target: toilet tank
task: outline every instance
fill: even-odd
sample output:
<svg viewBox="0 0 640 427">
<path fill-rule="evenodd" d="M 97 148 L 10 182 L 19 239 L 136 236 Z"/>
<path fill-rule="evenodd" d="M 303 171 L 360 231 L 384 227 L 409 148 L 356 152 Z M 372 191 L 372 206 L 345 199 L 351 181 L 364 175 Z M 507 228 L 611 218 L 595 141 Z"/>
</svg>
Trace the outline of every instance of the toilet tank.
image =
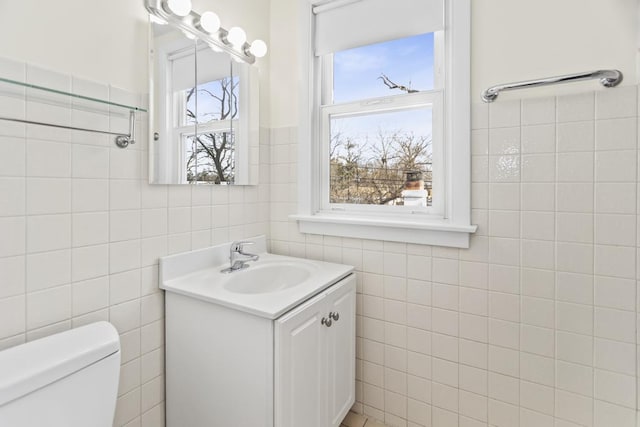
<svg viewBox="0 0 640 427">
<path fill-rule="evenodd" d="M 120 360 L 120 346 L 118 333 L 109 322 L 99 322 L 64 332 L 14 347 L 0 352 L 0 426 L 23 427 L 111 427 L 113 423 L 119 378 Z"/>
</svg>

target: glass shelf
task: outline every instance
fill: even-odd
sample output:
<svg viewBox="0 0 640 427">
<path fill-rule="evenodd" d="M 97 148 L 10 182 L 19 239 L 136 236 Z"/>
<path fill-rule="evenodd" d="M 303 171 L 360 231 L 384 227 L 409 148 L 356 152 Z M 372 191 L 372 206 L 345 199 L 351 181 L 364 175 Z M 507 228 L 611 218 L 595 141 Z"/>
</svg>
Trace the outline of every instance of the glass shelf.
<svg viewBox="0 0 640 427">
<path fill-rule="evenodd" d="M 118 107 L 138 112 L 147 112 L 147 110 L 140 107 L 122 104 L 108 101 L 101 99 L 71 93 L 50 88 L 46 87 L 17 81 L 0 77 L 0 82 L 12 84 L 28 88 L 40 90 L 47 92 L 84 100 L 98 103 L 106 105 Z"/>
</svg>

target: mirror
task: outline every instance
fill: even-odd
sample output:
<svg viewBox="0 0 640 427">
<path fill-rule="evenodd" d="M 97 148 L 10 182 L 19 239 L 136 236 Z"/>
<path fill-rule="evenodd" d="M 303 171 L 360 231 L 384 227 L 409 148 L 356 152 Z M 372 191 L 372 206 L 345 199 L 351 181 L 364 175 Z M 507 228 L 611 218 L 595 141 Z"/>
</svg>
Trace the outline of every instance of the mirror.
<svg viewBox="0 0 640 427">
<path fill-rule="evenodd" d="M 228 54 L 214 51 L 209 45 L 201 41 L 189 39 L 179 30 L 168 25 L 162 25 L 152 22 L 150 26 L 150 148 L 149 171 L 151 184 L 185 184 L 256 185 L 258 180 L 259 146 L 259 95 L 258 72 L 255 67 L 232 60 Z"/>
</svg>

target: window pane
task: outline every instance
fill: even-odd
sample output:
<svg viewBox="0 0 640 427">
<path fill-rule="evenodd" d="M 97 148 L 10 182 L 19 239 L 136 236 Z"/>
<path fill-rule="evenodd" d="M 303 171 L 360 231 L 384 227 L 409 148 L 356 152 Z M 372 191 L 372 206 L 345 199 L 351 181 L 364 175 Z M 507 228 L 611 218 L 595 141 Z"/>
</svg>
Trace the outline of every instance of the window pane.
<svg viewBox="0 0 640 427">
<path fill-rule="evenodd" d="M 193 135 L 185 136 L 185 153 L 187 177 L 188 182 L 226 183 L 231 184 L 234 182 L 234 166 L 235 159 L 234 155 L 235 133 L 227 131 L 222 131 L 218 132 L 200 133 L 197 138 Z"/>
<path fill-rule="evenodd" d="M 401 205 L 430 206 L 432 186 L 432 108 L 415 109 L 353 116 L 330 116 L 330 203 L 378 205 Z"/>
<path fill-rule="evenodd" d="M 433 32 L 420 35 L 356 48 L 335 53 L 333 57 L 333 103 L 339 103 L 370 98 L 386 96 L 416 91 L 432 90 L 434 86 L 434 37 Z"/>
<path fill-rule="evenodd" d="M 205 83 L 197 86 L 198 96 L 197 112 L 199 124 L 204 124 L 216 121 L 235 119 L 239 118 L 238 100 L 239 92 L 239 77 L 226 77 L 222 79 Z M 196 107 L 195 97 L 195 88 L 184 90 L 184 94 L 186 101 L 186 107 L 184 124 L 195 124 Z"/>
</svg>

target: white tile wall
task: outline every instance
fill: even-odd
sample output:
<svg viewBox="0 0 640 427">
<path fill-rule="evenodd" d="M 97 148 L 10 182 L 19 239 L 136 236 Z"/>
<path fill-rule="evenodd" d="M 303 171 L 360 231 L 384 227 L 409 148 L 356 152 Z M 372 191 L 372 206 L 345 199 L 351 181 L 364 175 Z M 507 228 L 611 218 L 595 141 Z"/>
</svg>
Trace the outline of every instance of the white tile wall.
<svg viewBox="0 0 640 427">
<path fill-rule="evenodd" d="M 157 257 L 262 233 L 269 234 L 273 252 L 353 264 L 358 271 L 357 410 L 394 426 L 603 427 L 636 425 L 638 342 L 638 206 L 637 87 L 622 88 L 555 98 L 503 101 L 473 105 L 472 160 L 472 215 L 479 228 L 468 250 L 463 250 L 301 234 L 287 216 L 297 209 L 297 128 L 281 128 L 262 135 L 260 187 L 149 186 L 146 179 L 145 116 L 140 117 L 138 144 L 124 151 L 115 147 L 109 137 L 0 122 L 0 319 L 0 349 L 103 318 L 111 321 L 120 330 L 123 353 L 116 426 L 163 426 L 163 298 L 157 287 Z M 3 114 L 113 130 L 126 125 L 126 118 L 116 111 L 102 110 L 4 85 L 0 87 L 0 110 Z M 141 97 L 104 85 L 1 59 L 0 69 L 12 71 L 12 78 L 136 104 Z"/>
<path fill-rule="evenodd" d="M 111 137 L 0 121 L 0 349 L 98 320 L 110 320 L 121 334 L 122 368 L 115 426 L 159 427 L 164 425 L 163 296 L 157 286 L 157 259 L 163 255 L 207 246 L 228 240 L 269 233 L 268 133 L 263 131 L 261 152 L 263 165 L 262 184 L 254 188 L 231 187 L 151 186 L 147 184 L 146 116 L 142 113 L 139 117 L 137 143 L 124 150 L 116 147 Z M 123 132 L 127 129 L 127 112 L 81 101 L 77 101 L 2 84 L 0 88 L 0 115 Z M 22 63 L 0 59 L 0 69 L 5 77 L 123 103 L 146 104 L 146 97 L 128 93 L 105 84 L 87 81 Z"/>
<path fill-rule="evenodd" d="M 359 272 L 357 340 L 357 401 L 355 409 L 392 426 L 603 427 L 636 426 L 638 351 L 637 331 L 640 266 L 638 223 L 638 87 L 629 86 L 592 93 L 526 100 L 500 100 L 492 104 L 475 104 L 472 109 L 472 218 L 479 227 L 468 250 L 393 244 L 382 242 L 298 234 L 296 224 L 286 217 L 296 209 L 295 157 L 279 155 L 297 148 L 296 128 L 272 129 L 271 193 L 279 196 L 271 202 L 271 245 L 274 252 L 352 263 Z"/>
</svg>

